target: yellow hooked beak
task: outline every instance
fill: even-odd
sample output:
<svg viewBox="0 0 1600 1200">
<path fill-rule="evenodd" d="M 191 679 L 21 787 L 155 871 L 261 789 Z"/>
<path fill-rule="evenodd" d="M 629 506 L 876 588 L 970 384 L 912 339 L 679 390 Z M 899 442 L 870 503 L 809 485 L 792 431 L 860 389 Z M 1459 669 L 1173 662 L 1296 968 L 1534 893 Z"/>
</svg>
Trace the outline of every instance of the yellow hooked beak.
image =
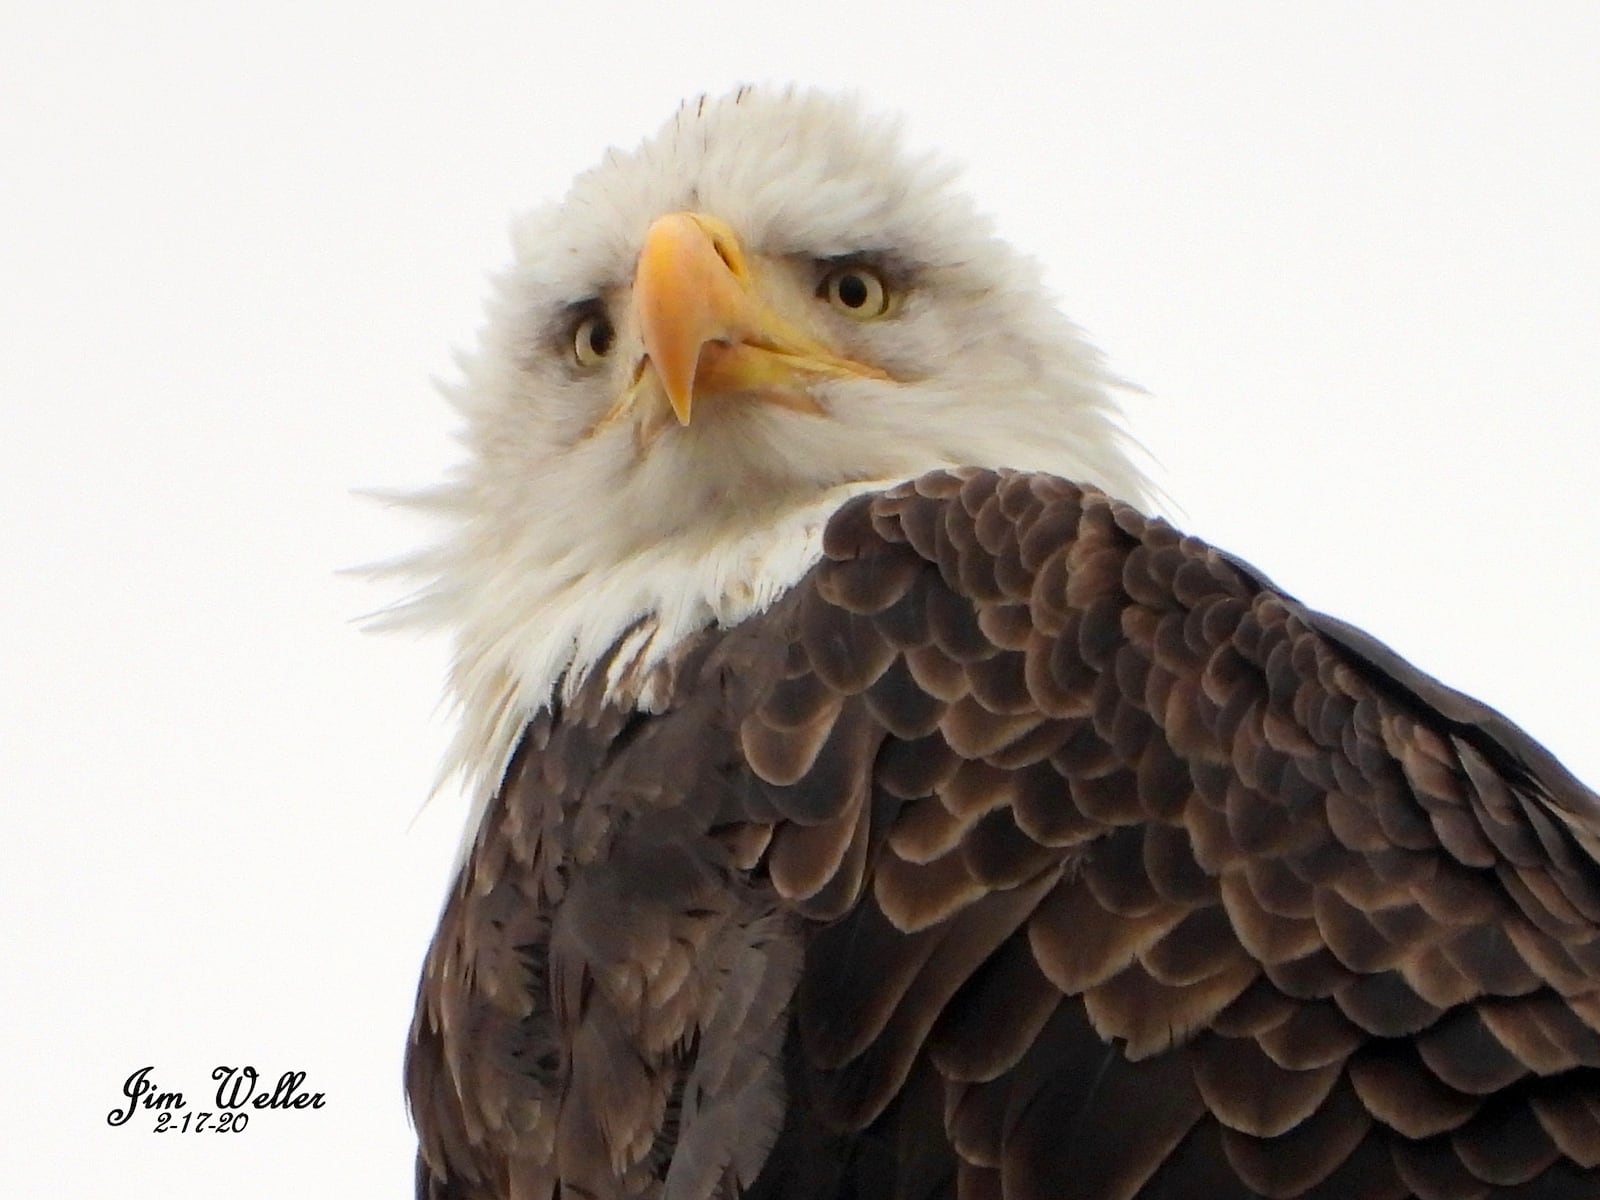
<svg viewBox="0 0 1600 1200">
<path fill-rule="evenodd" d="M 823 411 L 808 389 L 817 379 L 847 377 L 888 379 L 883 371 L 841 356 L 779 316 L 761 297 L 742 249 L 727 224 L 702 214 L 679 212 L 658 218 L 648 231 L 637 263 L 632 299 L 645 351 L 638 382 L 652 370 L 681 426 L 689 424 L 695 397 L 740 393 L 807 413 Z"/>
</svg>

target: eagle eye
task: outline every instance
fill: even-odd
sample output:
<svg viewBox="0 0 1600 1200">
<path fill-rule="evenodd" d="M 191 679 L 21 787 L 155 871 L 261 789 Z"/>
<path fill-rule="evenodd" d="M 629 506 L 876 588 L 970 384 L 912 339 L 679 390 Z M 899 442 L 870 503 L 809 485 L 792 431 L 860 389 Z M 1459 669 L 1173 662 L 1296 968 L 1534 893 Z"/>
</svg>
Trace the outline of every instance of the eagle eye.
<svg viewBox="0 0 1600 1200">
<path fill-rule="evenodd" d="M 595 367 L 608 356 L 615 342 L 615 329 L 609 317 L 603 312 L 590 312 L 579 321 L 573 332 L 573 352 L 578 365 L 585 367 Z"/>
<path fill-rule="evenodd" d="M 856 320 L 867 321 L 887 315 L 891 302 L 891 294 L 882 278 L 874 270 L 859 263 L 836 266 L 824 276 L 817 294 L 836 310 Z"/>
</svg>

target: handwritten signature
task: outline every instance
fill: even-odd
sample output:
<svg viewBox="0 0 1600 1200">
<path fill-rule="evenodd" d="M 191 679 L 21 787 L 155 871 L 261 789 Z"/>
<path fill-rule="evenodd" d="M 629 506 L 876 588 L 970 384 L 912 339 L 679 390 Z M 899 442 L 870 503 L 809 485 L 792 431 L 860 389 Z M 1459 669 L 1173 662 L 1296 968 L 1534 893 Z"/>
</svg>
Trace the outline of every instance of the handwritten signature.
<svg viewBox="0 0 1600 1200">
<path fill-rule="evenodd" d="M 218 1131 L 243 1129 L 248 1118 L 247 1110 L 321 1109 L 325 1106 L 325 1093 L 305 1090 L 306 1071 L 284 1071 L 269 1091 L 255 1066 L 222 1066 L 214 1068 L 216 1121 L 211 1127 Z M 112 1126 L 124 1125 L 140 1108 L 157 1112 L 156 1130 L 204 1131 L 213 1113 L 185 1113 L 190 1103 L 181 1091 L 163 1091 L 151 1078 L 154 1066 L 145 1066 L 129 1075 L 122 1088 L 125 1104 L 109 1111 L 105 1120 Z"/>
</svg>

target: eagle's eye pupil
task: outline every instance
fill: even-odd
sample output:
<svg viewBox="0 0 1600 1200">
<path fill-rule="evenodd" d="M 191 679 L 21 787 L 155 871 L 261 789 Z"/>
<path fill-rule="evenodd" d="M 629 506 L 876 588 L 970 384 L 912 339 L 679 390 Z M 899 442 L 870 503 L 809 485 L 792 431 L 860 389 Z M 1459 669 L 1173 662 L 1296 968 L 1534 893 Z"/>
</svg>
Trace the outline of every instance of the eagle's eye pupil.
<svg viewBox="0 0 1600 1200">
<path fill-rule="evenodd" d="M 615 341 L 615 329 L 609 318 L 603 313 L 591 313 L 580 321 L 573 335 L 572 350 L 579 365 L 587 367 L 595 366 L 609 354 Z"/>
<path fill-rule="evenodd" d="M 834 268 L 824 276 L 817 294 L 839 311 L 857 320 L 868 321 L 884 316 L 890 311 L 891 297 L 883 279 L 871 268 L 859 263 Z"/>
</svg>

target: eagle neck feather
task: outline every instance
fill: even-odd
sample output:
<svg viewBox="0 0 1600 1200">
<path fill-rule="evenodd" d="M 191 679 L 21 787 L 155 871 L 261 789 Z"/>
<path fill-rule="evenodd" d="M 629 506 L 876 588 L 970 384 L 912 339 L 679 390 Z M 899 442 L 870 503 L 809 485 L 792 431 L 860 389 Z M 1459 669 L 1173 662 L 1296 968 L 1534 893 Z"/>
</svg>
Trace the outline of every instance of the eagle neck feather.
<svg viewBox="0 0 1600 1200">
<path fill-rule="evenodd" d="M 462 615 L 451 684 L 460 720 L 434 790 L 459 777 L 472 801 L 458 863 L 465 862 L 525 725 L 542 709 L 571 702 L 597 669 L 605 672 L 604 702 L 649 712 L 662 710 L 669 701 L 670 672 L 658 670 L 681 641 L 711 626 L 730 628 L 763 611 L 804 576 L 821 557 L 823 532 L 829 517 L 852 496 L 888 487 L 899 480 L 879 480 L 835 486 L 814 500 L 744 530 L 690 533 L 640 548 L 620 561 L 554 577 L 536 577 L 536 587 L 509 602 Z"/>
</svg>

